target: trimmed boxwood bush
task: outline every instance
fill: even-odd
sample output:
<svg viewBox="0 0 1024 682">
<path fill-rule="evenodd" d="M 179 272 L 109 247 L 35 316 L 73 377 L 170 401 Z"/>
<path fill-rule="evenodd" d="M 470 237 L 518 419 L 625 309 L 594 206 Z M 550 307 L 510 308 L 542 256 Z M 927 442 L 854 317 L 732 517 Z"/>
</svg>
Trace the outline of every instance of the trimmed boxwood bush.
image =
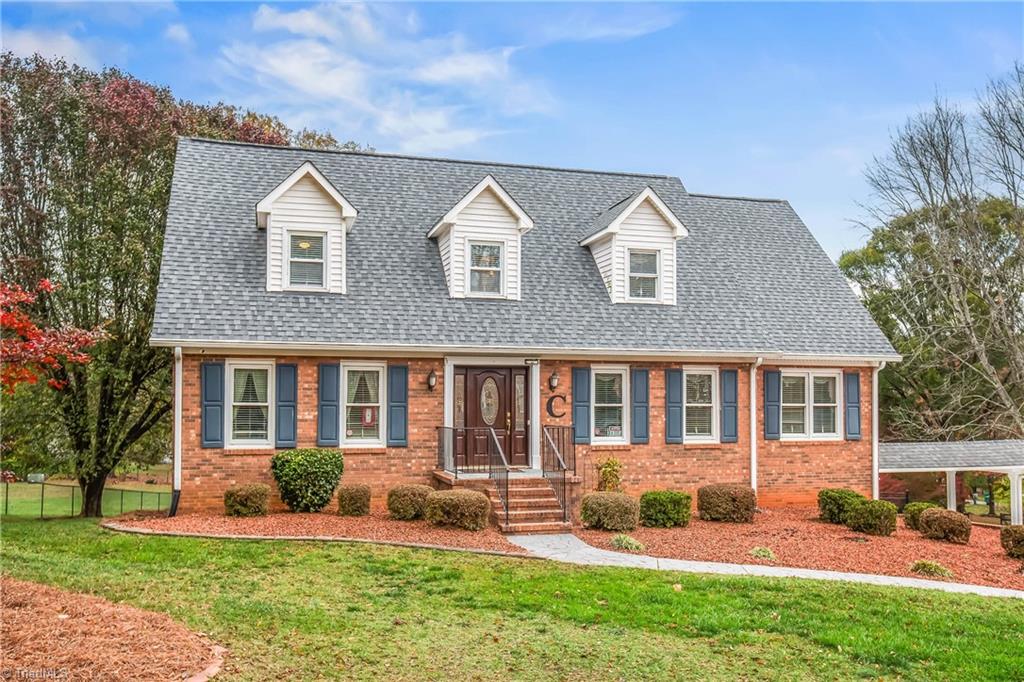
<svg viewBox="0 0 1024 682">
<path fill-rule="evenodd" d="M 224 498 L 225 512 L 226 516 L 246 517 L 261 516 L 268 514 L 270 487 L 265 484 L 248 484 L 250 485 L 234 486 L 225 491 Z"/>
<path fill-rule="evenodd" d="M 920 530 L 919 525 L 919 520 L 921 513 L 927 509 L 936 508 L 940 506 L 931 502 L 914 502 L 906 505 L 903 510 L 904 521 L 906 526 L 913 530 Z"/>
<path fill-rule="evenodd" d="M 683 527 L 688 526 L 691 515 L 691 496 L 685 493 L 667 490 L 643 492 L 640 499 L 640 521 L 642 525 L 649 527 L 662 527 L 666 528 L 678 526 Z"/>
<path fill-rule="evenodd" d="M 343 472 L 343 455 L 339 450 L 313 448 L 287 450 L 276 453 L 271 460 L 271 471 L 276 482 L 283 502 L 294 512 L 319 512 L 329 503 L 339 482 Z"/>
<path fill-rule="evenodd" d="M 341 485 L 338 490 L 338 509 L 339 515 L 348 516 L 363 516 L 368 514 L 370 507 L 371 491 L 369 485 L 359 484 Z"/>
<path fill-rule="evenodd" d="M 581 519 L 585 527 L 614 531 L 627 531 L 634 530 L 639 522 L 639 505 L 636 500 L 623 493 L 609 492 L 596 492 L 583 496 L 581 503 Z"/>
<path fill-rule="evenodd" d="M 423 518 L 427 497 L 435 491 L 431 486 L 415 484 L 407 484 L 394 487 L 388 492 L 387 505 L 391 517 L 398 520 L 413 520 Z"/>
<path fill-rule="evenodd" d="M 957 544 L 968 544 L 971 532 L 971 524 L 968 517 L 958 512 L 941 508 L 925 509 L 920 515 L 918 521 L 918 528 L 924 536 L 931 539 L 941 540 Z"/>
<path fill-rule="evenodd" d="M 877 536 L 888 536 L 893 534 L 896 529 L 897 507 L 892 503 L 882 500 L 865 500 L 852 506 L 847 510 L 845 523 L 851 530 Z"/>
<path fill-rule="evenodd" d="M 833 524 L 845 524 L 845 517 L 848 510 L 854 505 L 866 499 L 863 495 L 846 488 L 826 488 L 818 491 L 818 505 L 820 519 Z"/>
<path fill-rule="evenodd" d="M 433 491 L 426 498 L 424 514 L 425 519 L 436 525 L 451 526 L 473 531 L 480 530 L 487 526 L 490 512 L 490 503 L 487 495 L 479 491 L 464 489 Z"/>
<path fill-rule="evenodd" d="M 698 489 L 698 501 L 697 505 L 701 520 L 752 523 L 756 509 L 756 494 L 754 490 L 747 486 L 736 484 L 715 484 L 704 486 Z"/>
<path fill-rule="evenodd" d="M 1024 525 L 1004 526 L 1000 532 L 1000 539 L 1001 545 L 1009 557 L 1017 559 L 1024 559 Z"/>
</svg>

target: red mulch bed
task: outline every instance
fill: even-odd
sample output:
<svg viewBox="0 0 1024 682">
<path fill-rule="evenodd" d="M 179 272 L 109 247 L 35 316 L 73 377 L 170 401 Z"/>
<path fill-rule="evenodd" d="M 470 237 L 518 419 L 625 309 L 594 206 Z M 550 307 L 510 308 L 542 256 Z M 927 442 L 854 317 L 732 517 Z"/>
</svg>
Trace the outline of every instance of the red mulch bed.
<svg viewBox="0 0 1024 682">
<path fill-rule="evenodd" d="M 906 528 L 899 519 L 896 534 L 888 537 L 875 537 L 853 532 L 843 526 L 817 521 L 817 509 L 764 510 L 756 515 L 753 525 L 709 522 L 693 519 L 687 528 L 662 529 L 642 527 L 628 534 L 646 545 L 646 553 L 654 556 L 692 560 L 770 565 L 924 578 L 929 578 L 910 572 L 909 567 L 918 559 L 937 561 L 954 573 L 953 581 L 1024 590 L 1022 562 L 1008 558 L 999 544 L 999 529 L 974 526 L 969 544 L 957 545 L 926 539 L 916 532 Z M 611 550 L 610 540 L 615 533 L 577 529 L 576 534 L 589 544 Z M 777 558 L 774 562 L 754 558 L 748 554 L 751 549 L 759 546 L 771 548 Z"/>
<path fill-rule="evenodd" d="M 0 670 L 5 679 L 107 679 L 156 680 L 183 679 L 201 672 L 214 661 L 213 645 L 202 636 L 192 632 L 168 616 L 114 603 L 98 597 L 67 592 L 54 588 L 0 576 L 0 604 L 3 614 L 0 630 Z"/>
<path fill-rule="evenodd" d="M 218 536 L 249 535 L 268 537 L 296 536 L 341 538 L 434 545 L 454 548 L 487 550 L 514 553 L 524 553 L 522 549 L 510 543 L 493 527 L 475 531 L 436 526 L 425 521 L 399 521 L 391 519 L 383 509 L 373 509 L 369 515 L 360 517 L 341 516 L 330 513 L 272 513 L 264 517 L 239 518 L 216 515 L 189 514 L 172 517 L 147 518 L 138 520 L 123 517 L 116 519 L 117 524 L 161 532 L 177 532 Z"/>
</svg>

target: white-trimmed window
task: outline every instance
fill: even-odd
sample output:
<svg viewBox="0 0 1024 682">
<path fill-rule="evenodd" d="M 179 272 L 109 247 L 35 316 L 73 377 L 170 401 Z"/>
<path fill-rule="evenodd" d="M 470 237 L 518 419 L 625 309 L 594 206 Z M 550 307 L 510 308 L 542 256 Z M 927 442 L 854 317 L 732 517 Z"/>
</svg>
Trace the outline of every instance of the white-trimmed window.
<svg viewBox="0 0 1024 682">
<path fill-rule="evenodd" d="M 629 416 L 626 402 L 628 394 L 628 367 L 593 367 L 592 372 L 591 390 L 593 443 L 626 443 L 628 439 L 629 425 Z"/>
<path fill-rule="evenodd" d="M 841 437 L 842 421 L 842 411 L 840 407 L 839 391 L 841 387 L 841 373 L 833 371 L 795 370 L 786 370 L 782 372 L 781 400 L 781 437 L 785 439 L 837 439 Z"/>
<path fill-rule="evenodd" d="M 267 447 L 273 444 L 273 422 L 270 409 L 273 402 L 273 362 L 227 362 L 226 367 L 226 394 L 229 400 L 229 405 L 226 414 L 229 445 L 239 447 Z"/>
<path fill-rule="evenodd" d="M 326 234 L 311 232 L 288 232 L 288 246 L 289 250 L 288 267 L 288 280 L 290 288 L 311 289 L 324 289 L 326 280 L 325 269 Z"/>
<path fill-rule="evenodd" d="M 718 370 L 702 369 L 684 369 L 684 440 L 689 442 L 698 441 L 715 441 L 718 437 L 717 419 L 718 409 Z"/>
<path fill-rule="evenodd" d="M 657 250 L 628 249 L 628 298 L 639 300 L 658 300 L 659 296 L 660 266 L 660 256 Z"/>
<path fill-rule="evenodd" d="M 482 242 L 470 241 L 469 246 L 469 294 L 475 296 L 502 296 L 504 291 L 504 273 L 505 251 L 504 244 L 500 242 Z"/>
<path fill-rule="evenodd" d="M 343 364 L 344 411 L 342 416 L 343 444 L 352 445 L 383 446 L 384 442 L 386 411 L 385 406 L 385 365 L 381 363 L 368 363 L 364 364 Z"/>
</svg>

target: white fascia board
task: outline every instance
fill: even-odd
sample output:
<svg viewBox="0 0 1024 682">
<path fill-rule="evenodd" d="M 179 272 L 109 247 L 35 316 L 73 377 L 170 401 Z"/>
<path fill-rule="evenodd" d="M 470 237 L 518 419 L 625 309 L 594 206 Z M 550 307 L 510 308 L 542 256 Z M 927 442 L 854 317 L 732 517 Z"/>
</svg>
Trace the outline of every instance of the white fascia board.
<svg viewBox="0 0 1024 682">
<path fill-rule="evenodd" d="M 952 467 L 943 465 L 934 467 L 913 467 L 879 468 L 879 474 L 912 473 L 932 473 L 949 471 L 964 472 L 990 472 L 1012 474 L 1019 474 L 1024 473 L 1024 468 L 1017 467 L 997 466 L 980 466 Z"/>
<path fill-rule="evenodd" d="M 672 228 L 674 238 L 678 239 L 688 236 L 688 230 L 682 222 L 664 202 L 652 187 L 648 186 L 629 203 L 608 226 L 583 239 L 580 243 L 581 246 L 587 246 L 609 235 L 618 233 L 623 222 L 645 201 L 650 201 L 655 208 Z"/>
<path fill-rule="evenodd" d="M 319 170 L 312 162 L 306 161 L 301 165 L 267 195 L 256 204 L 257 221 L 259 227 L 265 228 L 267 224 L 266 220 L 271 212 L 274 202 L 296 183 L 308 175 L 316 181 L 340 207 L 346 230 L 350 230 L 352 224 L 358 213 L 355 208 Z"/>
<path fill-rule="evenodd" d="M 527 232 L 535 226 L 532 219 L 525 211 L 497 181 L 493 176 L 488 174 L 475 186 L 432 227 L 427 234 L 428 239 L 439 235 L 442 231 L 455 223 L 459 214 L 478 196 L 484 191 L 489 189 L 495 193 L 499 199 L 517 219 L 517 226 L 520 234 Z"/>
</svg>

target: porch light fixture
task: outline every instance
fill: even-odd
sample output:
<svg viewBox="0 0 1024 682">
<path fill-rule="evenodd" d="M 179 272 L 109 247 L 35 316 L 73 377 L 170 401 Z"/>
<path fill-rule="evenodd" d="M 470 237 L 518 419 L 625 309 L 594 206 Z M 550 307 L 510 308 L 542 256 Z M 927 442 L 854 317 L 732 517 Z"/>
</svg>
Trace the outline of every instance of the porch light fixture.
<svg viewBox="0 0 1024 682">
<path fill-rule="evenodd" d="M 553 370 L 550 376 L 548 381 L 550 390 L 554 391 L 557 387 L 559 382 L 559 378 L 556 371 Z"/>
<path fill-rule="evenodd" d="M 427 385 L 429 390 L 433 391 L 436 386 L 437 382 L 437 373 L 433 368 L 428 375 L 427 380 Z"/>
</svg>

